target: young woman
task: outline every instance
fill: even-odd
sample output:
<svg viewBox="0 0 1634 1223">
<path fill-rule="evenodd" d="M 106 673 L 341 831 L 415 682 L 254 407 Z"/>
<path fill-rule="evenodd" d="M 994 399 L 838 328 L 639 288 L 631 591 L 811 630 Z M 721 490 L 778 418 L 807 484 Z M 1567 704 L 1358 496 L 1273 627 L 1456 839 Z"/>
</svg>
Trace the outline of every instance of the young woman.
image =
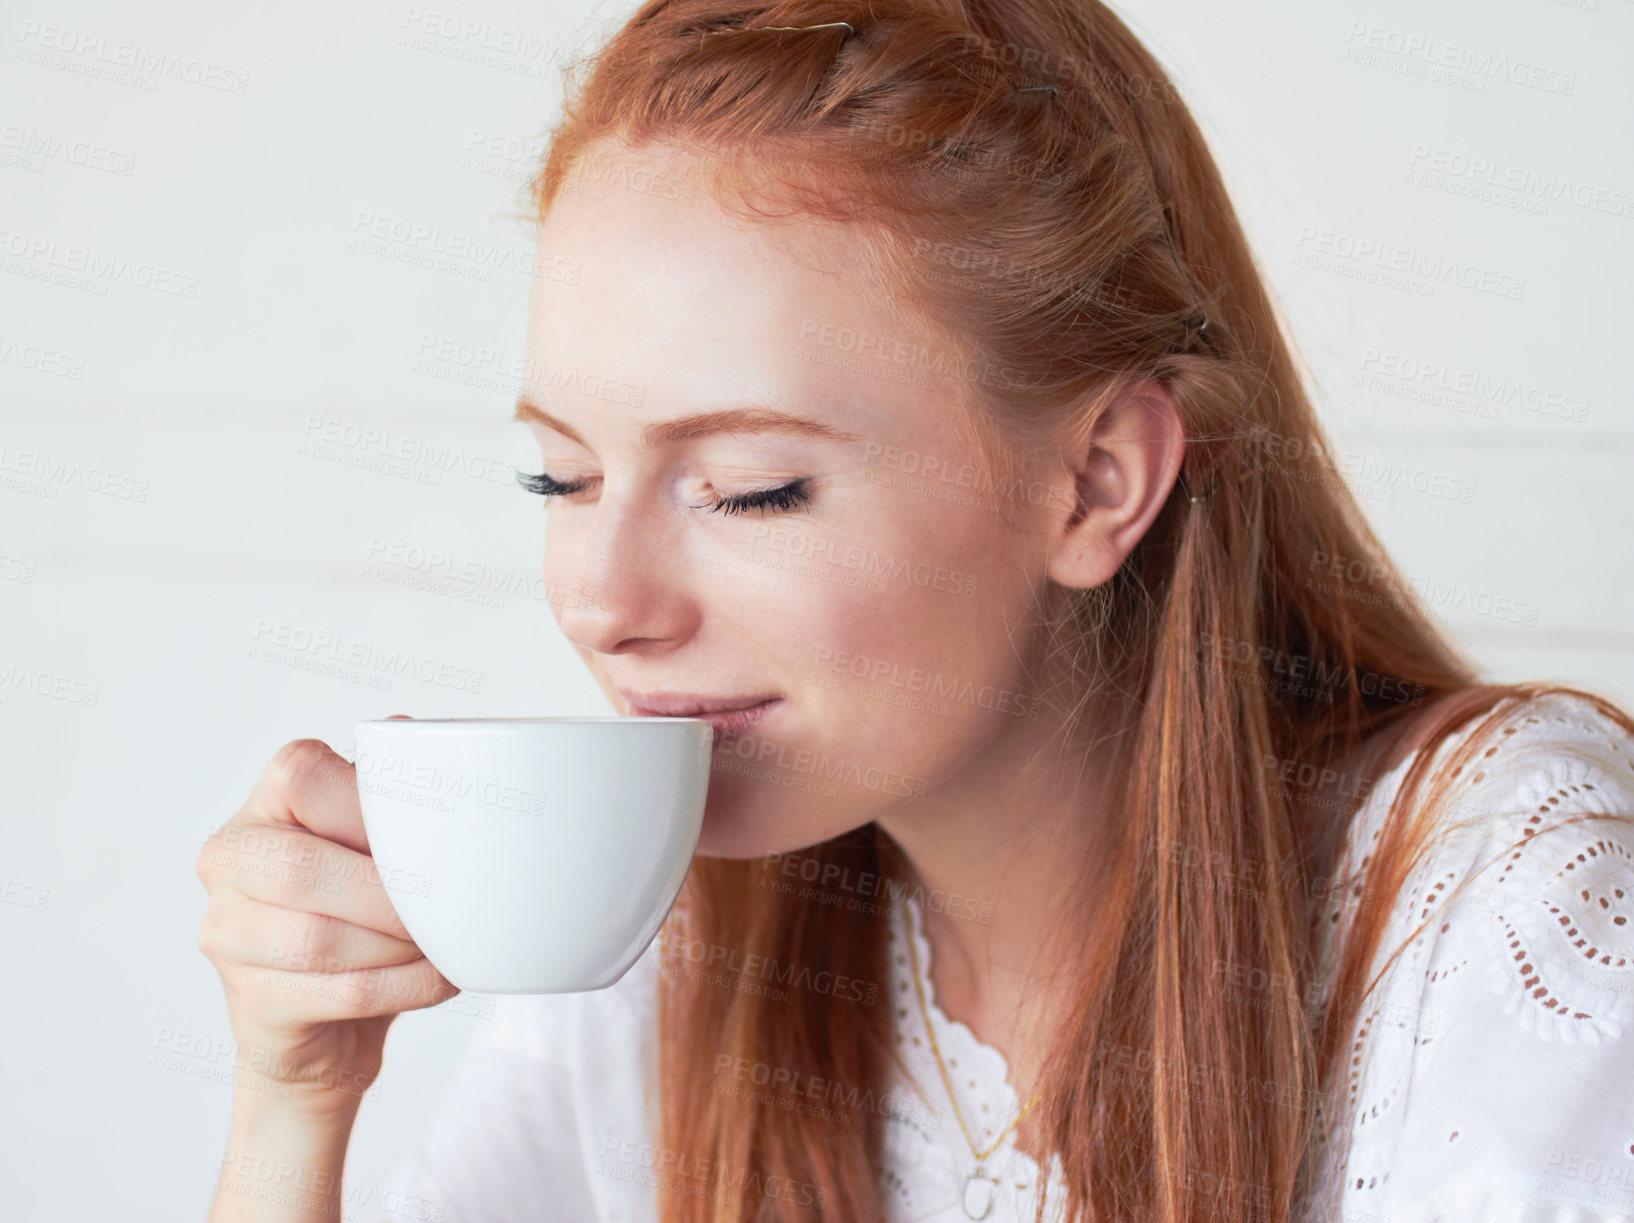
<svg viewBox="0 0 1634 1223">
<path fill-rule="evenodd" d="M 593 994 L 497 999 L 435 1124 L 376 1202 L 394 1220 L 1059 1220 L 1618 1219 L 1634 1199 L 1634 721 L 1601 695 L 1558 684 L 1486 685 L 1434 626 L 1345 489 L 1204 140 L 1155 60 L 1094 0 L 774 5 L 649 0 L 576 83 L 533 190 L 541 228 L 520 419 L 538 436 L 544 470 L 523 482 L 549 498 L 546 573 L 559 626 L 621 714 L 711 715 L 716 754 L 699 856 L 660 938 L 619 985 Z M 392 1015 L 452 996 L 363 875 L 340 896 L 202 863 L 213 902 L 199 941 L 222 970 L 240 1046 L 280 1053 L 282 1096 L 241 1081 L 233 1146 L 308 1171 L 301 1200 L 280 1205 L 225 1173 L 212 1219 L 319 1219 L 335 1200 L 360 1086 L 374 1082 Z M 231 827 L 275 832 L 340 866 L 367 852 L 347 763 L 311 739 L 282 750 Z M 310 991 L 267 984 L 274 944 L 313 952 Z"/>
</svg>

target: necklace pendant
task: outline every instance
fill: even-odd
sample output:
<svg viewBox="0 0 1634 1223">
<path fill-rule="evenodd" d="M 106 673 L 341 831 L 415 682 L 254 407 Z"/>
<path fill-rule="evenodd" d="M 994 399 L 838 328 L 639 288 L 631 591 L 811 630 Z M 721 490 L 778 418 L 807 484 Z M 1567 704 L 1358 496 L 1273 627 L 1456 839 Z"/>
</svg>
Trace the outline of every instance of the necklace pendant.
<svg viewBox="0 0 1634 1223">
<path fill-rule="evenodd" d="M 985 1218 L 991 1209 L 996 1182 L 986 1175 L 982 1166 L 978 1165 L 976 1169 L 966 1180 L 963 1195 L 963 1207 L 968 1219 L 977 1220 Z"/>
</svg>

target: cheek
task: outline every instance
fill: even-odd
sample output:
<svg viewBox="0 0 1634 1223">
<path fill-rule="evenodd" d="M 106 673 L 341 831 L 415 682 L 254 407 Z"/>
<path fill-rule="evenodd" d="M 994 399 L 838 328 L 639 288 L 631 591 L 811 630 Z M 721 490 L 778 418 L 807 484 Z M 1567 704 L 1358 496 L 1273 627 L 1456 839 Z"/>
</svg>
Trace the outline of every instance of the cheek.
<svg viewBox="0 0 1634 1223">
<path fill-rule="evenodd" d="M 776 593 L 780 602 L 778 656 L 786 660 L 802 712 L 798 732 L 837 759 L 883 769 L 931 783 L 1028 706 L 1019 689 L 1021 666 L 1011 639 L 1026 606 L 1025 591 L 997 573 L 979 573 L 926 559 L 848 583 L 831 574 L 786 577 Z"/>
</svg>

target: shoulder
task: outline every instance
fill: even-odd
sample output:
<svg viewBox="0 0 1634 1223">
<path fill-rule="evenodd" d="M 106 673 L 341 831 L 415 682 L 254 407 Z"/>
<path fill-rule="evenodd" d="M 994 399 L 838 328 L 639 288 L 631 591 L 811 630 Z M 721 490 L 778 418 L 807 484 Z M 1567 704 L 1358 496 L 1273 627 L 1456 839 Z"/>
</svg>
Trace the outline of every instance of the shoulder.
<svg viewBox="0 0 1634 1223">
<path fill-rule="evenodd" d="M 1424 748 L 1450 784 L 1427 851 L 1394 900 L 1374 964 L 1379 983 L 1358 1014 L 1348 1073 L 1349 1156 L 1344 1179 L 1347 1210 L 1379 1210 L 1387 1219 L 1485 1217 L 1604 1219 L 1624 1216 L 1599 1210 L 1615 1200 L 1634 1216 L 1634 1127 L 1624 1115 L 1634 1077 L 1634 738 L 1586 697 L 1548 692 L 1499 710 Z M 1410 759 L 1382 778 L 1355 830 L 1363 860 Z M 1558 1208 L 1587 1214 L 1536 1213 Z"/>
<path fill-rule="evenodd" d="M 1407 772 L 1421 754 L 1430 757 L 1414 802 L 1431 804 L 1428 840 L 1391 905 L 1377 955 L 1379 971 L 1398 946 L 1406 945 L 1404 964 L 1424 963 L 1433 949 L 1444 957 L 1473 939 L 1489 950 L 1495 939 L 1511 969 L 1500 974 L 1517 1020 L 1541 1033 L 1569 1039 L 1591 1027 L 1603 1029 L 1634 999 L 1634 978 L 1618 998 L 1601 998 L 1599 1008 L 1575 1007 L 1537 975 L 1543 963 L 1564 974 L 1605 969 L 1634 975 L 1634 859 L 1634 736 L 1584 696 L 1553 691 L 1502 707 L 1417 750 L 1381 776 L 1353 822 L 1326 917 L 1340 940 L 1358 920 L 1356 905 L 1389 819 L 1414 820 L 1420 813 L 1397 801 Z M 1430 797 L 1443 784 L 1444 797 Z"/>
<path fill-rule="evenodd" d="M 1634 820 L 1634 736 L 1587 698 L 1570 692 L 1547 692 L 1522 701 L 1506 701 L 1433 742 L 1419 744 L 1395 765 L 1371 780 L 1367 796 L 1348 827 L 1337 876 L 1354 881 L 1364 875 L 1391 819 L 1414 820 L 1418 812 L 1397 802 L 1409 771 L 1427 756 L 1413 802 L 1423 807 L 1443 785 L 1445 795 L 1433 803 L 1426 857 L 1461 874 L 1454 861 L 1473 866 L 1480 851 L 1509 842 L 1523 842 L 1602 812 L 1617 818 L 1597 824 L 1596 831 L 1625 835 Z M 1499 866 L 1498 876 L 1512 875 L 1518 866 Z M 1520 851 L 1510 862 L 1529 860 Z"/>
<path fill-rule="evenodd" d="M 1433 895 L 1403 897 L 1408 918 L 1440 908 L 1439 957 L 1448 973 L 1479 963 L 1483 971 L 1474 975 L 1499 993 L 1506 1019 L 1543 1040 L 1571 1042 L 1627 1034 L 1634 995 L 1634 738 L 1590 701 L 1573 693 L 1549 693 L 1519 705 L 1471 740 L 1469 757 L 1452 779 L 1446 810 L 1436 816 L 1445 829 L 1420 875 Z"/>
</svg>

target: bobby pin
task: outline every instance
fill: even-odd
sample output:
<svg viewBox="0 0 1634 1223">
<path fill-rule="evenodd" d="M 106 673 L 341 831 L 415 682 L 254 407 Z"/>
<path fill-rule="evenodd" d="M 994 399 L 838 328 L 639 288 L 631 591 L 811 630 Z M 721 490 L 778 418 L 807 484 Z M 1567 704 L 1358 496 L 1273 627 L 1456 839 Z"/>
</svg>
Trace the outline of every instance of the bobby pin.
<svg viewBox="0 0 1634 1223">
<path fill-rule="evenodd" d="M 844 27 L 849 37 L 855 34 L 857 30 L 849 23 L 843 20 L 806 26 L 770 26 L 748 27 L 728 27 L 705 31 L 706 34 L 739 33 L 762 30 L 785 31 L 800 31 Z M 1059 88 L 1051 83 L 1037 86 L 1018 87 L 1016 92 L 1048 91 L 1054 96 L 1058 96 Z"/>
<path fill-rule="evenodd" d="M 704 32 L 710 34 L 737 32 L 748 32 L 754 30 L 770 30 L 793 31 L 832 28 L 843 26 L 848 30 L 848 37 L 856 33 L 855 28 L 845 21 L 837 21 L 802 27 L 780 26 L 748 27 L 728 27 Z"/>
</svg>

